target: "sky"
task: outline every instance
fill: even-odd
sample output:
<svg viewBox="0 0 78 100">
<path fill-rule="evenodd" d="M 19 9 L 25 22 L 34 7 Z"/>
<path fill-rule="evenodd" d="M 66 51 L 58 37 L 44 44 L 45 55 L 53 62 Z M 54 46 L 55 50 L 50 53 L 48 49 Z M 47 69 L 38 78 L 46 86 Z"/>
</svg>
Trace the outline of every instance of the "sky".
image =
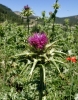
<svg viewBox="0 0 78 100">
<path fill-rule="evenodd" d="M 6 6 L 12 10 L 15 11 L 22 11 L 23 7 L 28 4 L 29 6 L 34 12 L 36 16 L 41 16 L 41 12 L 44 11 L 46 11 L 46 16 L 48 16 L 48 14 L 51 10 L 52 13 L 54 11 L 53 7 L 52 7 L 56 0 L 0 0 L 0 4 L 2 4 Z M 66 17 L 76 15 L 78 15 L 78 0 L 58 0 L 58 2 L 60 6 L 60 8 L 59 8 L 56 16 L 59 17 Z"/>
</svg>

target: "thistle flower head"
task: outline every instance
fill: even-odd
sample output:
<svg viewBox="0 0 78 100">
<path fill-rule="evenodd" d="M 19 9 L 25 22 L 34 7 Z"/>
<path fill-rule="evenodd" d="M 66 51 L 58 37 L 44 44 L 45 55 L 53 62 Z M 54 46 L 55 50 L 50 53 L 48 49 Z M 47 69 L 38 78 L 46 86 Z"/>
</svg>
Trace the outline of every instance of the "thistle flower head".
<svg viewBox="0 0 78 100">
<path fill-rule="evenodd" d="M 25 7 L 24 5 L 24 10 L 29 10 L 30 8 L 27 4 Z"/>
<path fill-rule="evenodd" d="M 49 14 L 50 15 L 53 13 L 50 11 Z"/>
<path fill-rule="evenodd" d="M 25 7 L 24 5 L 23 11 L 22 9 L 21 15 L 28 17 L 33 14 L 33 12 L 29 6 L 27 4 Z"/>
<path fill-rule="evenodd" d="M 33 35 L 28 38 L 28 41 L 30 44 L 31 45 L 37 49 L 43 50 L 42 49 L 44 48 L 48 41 L 48 39 L 45 33 L 34 33 Z"/>
</svg>

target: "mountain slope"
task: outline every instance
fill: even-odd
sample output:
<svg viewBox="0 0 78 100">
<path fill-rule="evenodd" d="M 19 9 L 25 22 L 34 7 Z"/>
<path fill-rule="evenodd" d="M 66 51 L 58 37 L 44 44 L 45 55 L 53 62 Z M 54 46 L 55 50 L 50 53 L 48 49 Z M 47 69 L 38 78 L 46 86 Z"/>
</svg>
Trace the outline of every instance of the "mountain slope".
<svg viewBox="0 0 78 100">
<path fill-rule="evenodd" d="M 0 5 L 0 22 L 2 22 L 6 20 L 6 19 L 11 22 L 15 22 L 19 24 L 23 23 L 22 22 L 22 21 L 21 17 L 16 14 L 9 8 L 1 4 Z"/>
<path fill-rule="evenodd" d="M 64 20 L 66 19 L 70 19 L 69 20 L 70 25 L 78 24 L 78 15 L 73 15 L 75 16 L 63 17 L 61 18 L 57 17 L 56 19 L 56 23 L 64 24 Z"/>
</svg>

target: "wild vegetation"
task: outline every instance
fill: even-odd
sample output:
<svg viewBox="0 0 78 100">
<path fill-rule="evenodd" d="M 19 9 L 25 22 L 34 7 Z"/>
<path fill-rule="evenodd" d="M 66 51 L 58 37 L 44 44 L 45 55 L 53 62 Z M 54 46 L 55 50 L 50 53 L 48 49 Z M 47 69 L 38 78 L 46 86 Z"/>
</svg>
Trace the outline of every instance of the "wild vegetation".
<svg viewBox="0 0 78 100">
<path fill-rule="evenodd" d="M 43 11 L 40 20 L 43 20 L 41 24 L 37 23 L 36 22 L 34 26 L 30 28 L 29 25 L 30 19 L 29 21 L 29 16 L 33 13 L 29 6 L 25 6 L 22 12 L 23 15 L 28 18 L 26 19 L 27 26 L 21 25 L 18 26 L 16 23 L 10 23 L 6 20 L 5 22 L 0 24 L 0 100 L 78 100 L 78 50 L 78 25 L 70 26 L 69 25 L 70 23 L 68 19 L 65 20 L 65 25 L 55 24 L 56 15 L 59 8 L 58 0 L 56 0 L 55 4 L 53 5 L 54 11 L 54 12 L 50 14 L 49 18 L 46 17 L 46 13 L 47 12 Z"/>
</svg>

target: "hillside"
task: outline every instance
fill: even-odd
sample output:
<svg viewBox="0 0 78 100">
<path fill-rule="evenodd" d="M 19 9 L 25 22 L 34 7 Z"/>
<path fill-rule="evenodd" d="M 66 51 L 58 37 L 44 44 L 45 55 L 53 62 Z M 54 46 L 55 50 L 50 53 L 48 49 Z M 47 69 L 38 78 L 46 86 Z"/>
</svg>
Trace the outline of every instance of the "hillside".
<svg viewBox="0 0 78 100">
<path fill-rule="evenodd" d="M 57 17 L 56 19 L 56 23 L 64 24 L 64 21 L 65 19 L 69 19 L 70 25 L 78 24 L 78 15 L 74 15 L 74 16 L 62 17 L 63 18 Z"/>
<path fill-rule="evenodd" d="M 14 11 L 14 12 L 9 8 L 4 5 L 0 4 L 0 22 L 2 22 L 6 20 L 6 19 L 11 22 L 17 22 L 19 24 L 23 24 L 23 20 L 21 19 L 20 12 L 18 11 Z M 59 18 L 61 17 L 56 17 L 56 21 L 55 22 L 59 24 L 64 24 L 64 20 L 67 19 L 69 19 L 70 23 L 70 25 L 78 24 L 78 15 L 74 15 L 74 16 L 65 17 Z M 31 21 L 33 22 L 38 16 L 37 16 L 31 15 L 33 16 L 30 16 Z"/>
<path fill-rule="evenodd" d="M 21 17 L 16 14 L 9 8 L 4 5 L 0 4 L 0 22 L 2 22 L 6 20 L 6 19 L 10 22 L 15 22 L 19 24 L 22 24 L 22 20 Z"/>
</svg>

